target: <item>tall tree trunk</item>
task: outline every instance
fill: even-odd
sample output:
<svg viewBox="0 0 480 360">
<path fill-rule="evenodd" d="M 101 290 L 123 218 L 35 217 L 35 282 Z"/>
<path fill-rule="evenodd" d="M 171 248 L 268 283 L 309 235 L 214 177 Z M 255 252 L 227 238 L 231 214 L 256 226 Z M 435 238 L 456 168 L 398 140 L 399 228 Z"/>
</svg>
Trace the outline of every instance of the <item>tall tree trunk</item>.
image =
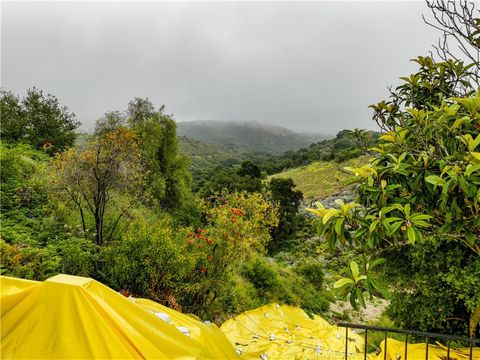
<svg viewBox="0 0 480 360">
<path fill-rule="evenodd" d="M 81 216 L 82 226 L 84 234 L 86 233 L 86 226 L 85 222 L 84 213 L 82 208 L 80 204 L 77 204 Z"/>
<path fill-rule="evenodd" d="M 97 245 L 101 246 L 103 241 L 102 233 L 103 231 L 103 223 L 102 225 L 103 220 L 99 210 L 100 209 L 96 208 L 94 217 L 95 219 L 96 233 L 95 237 Z"/>
<path fill-rule="evenodd" d="M 476 330 L 480 323 L 480 303 L 475 310 L 470 316 L 469 329 L 469 336 L 472 338 L 476 337 L 475 336 Z"/>
</svg>

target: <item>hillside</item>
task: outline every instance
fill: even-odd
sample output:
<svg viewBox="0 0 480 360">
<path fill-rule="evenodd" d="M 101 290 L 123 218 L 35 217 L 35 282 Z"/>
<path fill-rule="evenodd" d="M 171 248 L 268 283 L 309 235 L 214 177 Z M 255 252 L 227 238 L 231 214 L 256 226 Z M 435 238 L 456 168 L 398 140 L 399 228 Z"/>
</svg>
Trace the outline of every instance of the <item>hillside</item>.
<svg viewBox="0 0 480 360">
<path fill-rule="evenodd" d="M 190 170 L 193 172 L 194 177 L 201 173 L 208 171 L 220 165 L 227 166 L 237 163 L 239 163 L 250 156 L 246 149 L 239 146 L 227 146 L 205 142 L 182 136 L 179 139 L 179 148 L 181 153 L 189 156 L 191 160 Z"/>
<path fill-rule="evenodd" d="M 282 127 L 263 124 L 252 122 L 240 122 L 208 121 L 200 120 L 202 121 L 178 122 L 177 125 L 178 136 L 184 136 L 207 143 L 224 145 L 230 147 L 240 147 L 252 152 L 264 152 L 279 153 L 308 146 L 312 143 L 320 140 L 326 138 L 326 136 L 318 135 L 310 135 L 297 133 Z"/>
<path fill-rule="evenodd" d="M 362 156 L 357 158 L 348 160 L 340 163 L 335 162 L 321 161 L 314 162 L 305 166 L 300 167 L 287 170 L 269 177 L 270 178 L 292 178 L 296 185 L 298 190 L 302 191 L 304 195 L 304 200 L 307 202 L 334 194 L 348 184 L 348 180 L 352 177 L 347 172 L 343 171 L 343 167 L 358 167 L 368 162 L 368 157 Z"/>
</svg>

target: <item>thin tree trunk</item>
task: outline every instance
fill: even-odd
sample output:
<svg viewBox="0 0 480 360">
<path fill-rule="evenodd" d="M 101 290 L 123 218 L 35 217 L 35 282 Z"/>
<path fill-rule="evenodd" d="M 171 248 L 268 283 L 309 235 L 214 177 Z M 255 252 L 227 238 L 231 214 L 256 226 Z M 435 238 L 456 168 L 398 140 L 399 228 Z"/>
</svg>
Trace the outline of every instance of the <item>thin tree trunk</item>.
<svg viewBox="0 0 480 360">
<path fill-rule="evenodd" d="M 84 213 L 82 208 L 80 204 L 78 202 L 77 206 L 78 206 L 81 217 L 83 231 L 85 235 L 86 232 L 86 226 L 85 222 Z"/>
</svg>

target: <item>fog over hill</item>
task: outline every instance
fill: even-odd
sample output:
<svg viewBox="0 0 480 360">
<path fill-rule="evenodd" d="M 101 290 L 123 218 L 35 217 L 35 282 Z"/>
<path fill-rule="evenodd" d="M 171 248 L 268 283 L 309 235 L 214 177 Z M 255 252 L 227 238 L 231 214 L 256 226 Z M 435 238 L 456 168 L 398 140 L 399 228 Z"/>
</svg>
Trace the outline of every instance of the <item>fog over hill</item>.
<svg viewBox="0 0 480 360">
<path fill-rule="evenodd" d="M 178 119 L 188 121 L 200 119 L 222 120 L 227 119 L 257 120 L 295 130 L 333 133 L 348 128 L 377 129 L 368 106 L 389 96 L 388 85 L 397 86 L 399 76 L 409 75 L 416 67 L 408 61 L 418 55 L 426 55 L 437 38 L 436 32 L 424 24 L 421 14 L 430 12 L 422 1 L 382 1 L 370 2 L 328 1 L 306 2 L 132 2 L 121 1 L 93 2 L 32 2 L 4 1 L 1 12 L 2 34 L 1 70 L 3 87 L 20 95 L 33 86 L 57 96 L 60 102 L 74 112 L 82 123 L 82 132 L 94 128 L 94 120 L 108 110 L 121 109 L 134 97 L 149 97 L 156 106 L 163 104 Z"/>
<path fill-rule="evenodd" d="M 239 145 L 249 151 L 268 152 L 277 153 L 309 146 L 310 144 L 333 136 L 317 134 L 304 134 L 295 132 L 283 127 L 256 122 L 224 121 L 197 120 L 199 121 L 177 122 L 178 135 L 184 136 L 207 143 L 238 147 Z"/>
</svg>

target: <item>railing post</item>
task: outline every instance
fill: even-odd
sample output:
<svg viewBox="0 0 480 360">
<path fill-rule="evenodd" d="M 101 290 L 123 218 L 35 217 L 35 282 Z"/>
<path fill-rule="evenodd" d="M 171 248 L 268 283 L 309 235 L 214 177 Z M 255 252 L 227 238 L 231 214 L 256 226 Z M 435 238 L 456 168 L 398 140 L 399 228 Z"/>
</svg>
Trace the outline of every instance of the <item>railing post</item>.
<svg viewBox="0 0 480 360">
<path fill-rule="evenodd" d="M 428 332 L 411 330 L 404 330 L 392 328 L 369 325 L 364 325 L 340 322 L 336 325 L 340 327 L 345 327 L 345 360 L 348 360 L 348 329 L 362 329 L 365 331 L 364 336 L 364 360 L 368 358 L 367 354 L 368 348 L 368 331 L 375 331 L 384 332 L 385 336 L 384 341 L 385 341 L 383 349 L 384 354 L 383 359 L 387 360 L 388 338 L 389 333 L 405 334 L 405 343 L 404 356 L 403 360 L 407 360 L 408 356 L 408 348 L 410 336 L 424 337 L 426 342 L 425 353 L 425 358 L 428 360 L 431 339 L 442 339 L 442 342 L 446 342 L 447 348 L 447 355 L 446 360 L 451 360 L 451 354 L 452 341 L 456 341 L 467 342 L 469 345 L 469 352 L 468 359 L 473 360 L 473 349 L 476 344 L 480 344 L 480 339 L 470 337 L 444 334 L 440 334 Z M 341 338 L 340 334 L 337 332 L 337 337 Z M 465 351 L 465 356 L 467 357 L 467 351 Z"/>
<path fill-rule="evenodd" d="M 367 333 L 367 328 L 365 328 L 364 339 L 364 360 L 368 359 L 367 358 L 367 342 L 368 338 Z"/>
<path fill-rule="evenodd" d="M 405 347 L 404 360 L 407 360 L 408 354 L 408 334 L 405 334 Z"/>
<path fill-rule="evenodd" d="M 346 338 L 345 343 L 345 360 L 349 359 L 348 358 L 348 326 L 345 327 L 346 331 L 345 338 Z"/>
<path fill-rule="evenodd" d="M 429 344 L 429 338 L 427 335 L 426 340 L 426 352 L 425 359 L 428 360 L 428 356 Z"/>
<path fill-rule="evenodd" d="M 384 342 L 385 340 L 384 349 L 384 360 L 388 359 L 387 358 L 387 341 L 388 333 L 389 332 L 385 331 L 385 338 Z"/>
</svg>

